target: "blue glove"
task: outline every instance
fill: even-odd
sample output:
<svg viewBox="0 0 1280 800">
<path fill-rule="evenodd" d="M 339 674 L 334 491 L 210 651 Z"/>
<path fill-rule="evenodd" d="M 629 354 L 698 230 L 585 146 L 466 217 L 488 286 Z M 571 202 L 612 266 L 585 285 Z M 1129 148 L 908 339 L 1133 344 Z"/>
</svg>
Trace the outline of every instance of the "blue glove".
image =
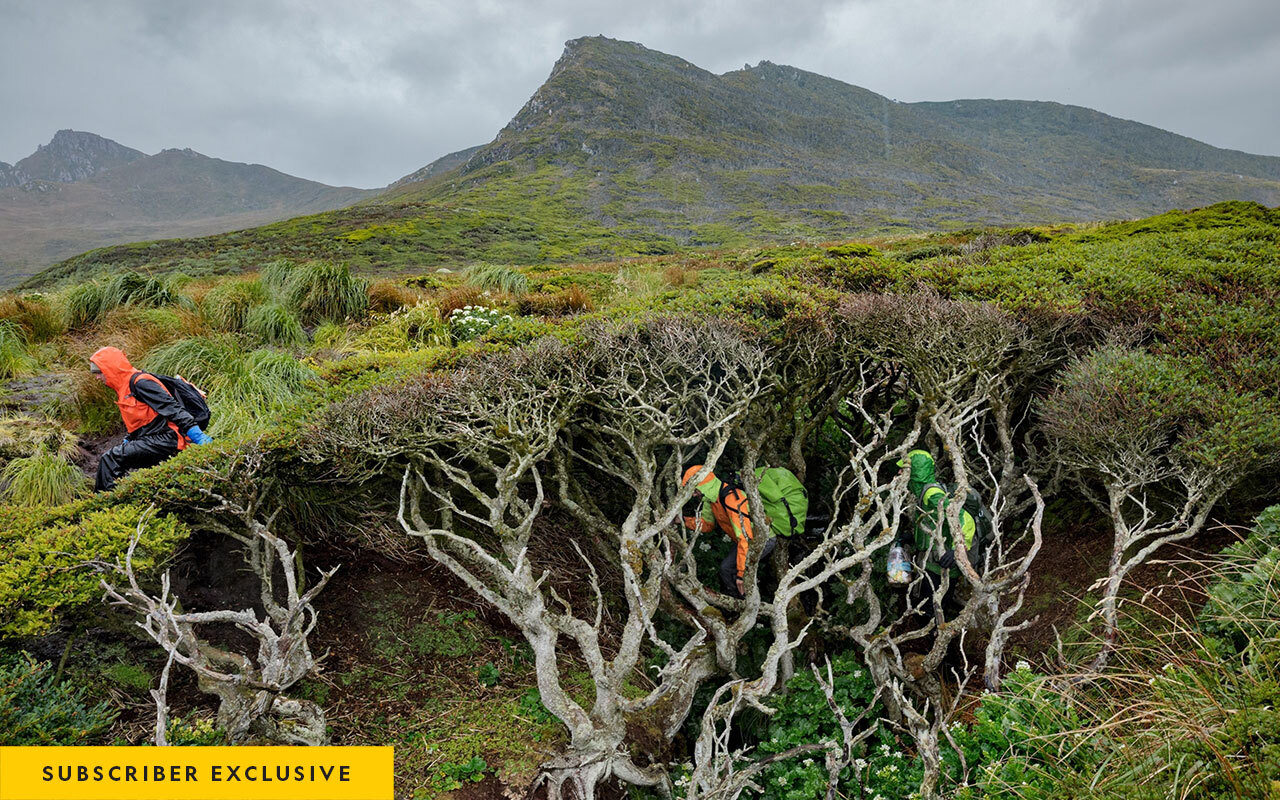
<svg viewBox="0 0 1280 800">
<path fill-rule="evenodd" d="M 201 445 L 211 443 L 213 438 L 206 434 L 197 426 L 192 426 L 186 433 L 187 438 L 194 444 Z"/>
</svg>

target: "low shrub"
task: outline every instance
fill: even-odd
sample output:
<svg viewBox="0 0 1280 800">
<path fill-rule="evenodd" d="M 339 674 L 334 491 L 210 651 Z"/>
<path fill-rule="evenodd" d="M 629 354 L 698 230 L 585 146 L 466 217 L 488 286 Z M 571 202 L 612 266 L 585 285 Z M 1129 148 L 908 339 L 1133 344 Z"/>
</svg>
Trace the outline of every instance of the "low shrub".
<svg viewBox="0 0 1280 800">
<path fill-rule="evenodd" d="M 87 607 L 100 608 L 101 591 L 98 574 L 91 565 L 97 562 L 113 563 L 122 558 L 146 510 L 130 504 L 99 509 L 95 497 L 55 507 L 32 509 L 9 504 L 0 505 L 0 548 L 6 555 L 0 566 L 0 638 L 45 634 L 64 616 Z M 143 575 L 170 556 L 177 543 L 187 538 L 187 528 L 171 516 L 149 516 L 133 562 Z"/>
<path fill-rule="evenodd" d="M 0 665 L 0 746 L 83 745 L 107 729 L 117 714 L 107 703 L 90 704 L 87 690 L 68 681 L 56 682 L 50 663 L 37 660 L 28 653 L 24 652 Z"/>
<path fill-rule="evenodd" d="M 854 258 L 875 257 L 880 255 L 880 251 L 869 245 L 856 242 L 852 242 L 827 248 L 825 253 L 828 257 L 835 258 Z"/>
</svg>

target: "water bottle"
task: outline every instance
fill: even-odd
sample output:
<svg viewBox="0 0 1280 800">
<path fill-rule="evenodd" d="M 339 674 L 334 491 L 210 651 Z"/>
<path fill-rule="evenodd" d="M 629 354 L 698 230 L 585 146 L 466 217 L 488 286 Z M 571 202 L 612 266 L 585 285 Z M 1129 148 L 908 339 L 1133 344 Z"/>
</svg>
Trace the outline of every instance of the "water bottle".
<svg viewBox="0 0 1280 800">
<path fill-rule="evenodd" d="M 910 580 L 911 564 L 902 545 L 895 545 L 890 549 L 887 559 L 887 572 L 888 582 L 892 585 L 907 585 Z"/>
</svg>

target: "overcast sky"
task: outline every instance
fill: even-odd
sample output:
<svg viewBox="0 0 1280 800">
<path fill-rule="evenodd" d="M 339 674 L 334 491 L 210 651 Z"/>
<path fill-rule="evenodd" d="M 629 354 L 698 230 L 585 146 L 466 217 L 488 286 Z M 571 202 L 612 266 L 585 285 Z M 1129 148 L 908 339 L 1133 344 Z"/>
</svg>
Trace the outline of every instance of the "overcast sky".
<svg viewBox="0 0 1280 800">
<path fill-rule="evenodd" d="M 1157 126 L 1225 148 L 1280 156 L 1280 2 L 1273 0 L 718 0 L 711 2 L 567 0 L 293 0 L 0 0 L 0 161 L 15 163 L 62 128 L 91 131 L 149 153 L 186 146 L 213 157 L 264 164 L 311 180 L 369 188 L 382 186 L 449 152 L 490 141 L 546 78 L 568 39 L 599 34 L 641 43 L 719 73 L 767 60 L 831 76 L 905 102 L 965 98 L 1048 100 L 1079 105 Z"/>
</svg>

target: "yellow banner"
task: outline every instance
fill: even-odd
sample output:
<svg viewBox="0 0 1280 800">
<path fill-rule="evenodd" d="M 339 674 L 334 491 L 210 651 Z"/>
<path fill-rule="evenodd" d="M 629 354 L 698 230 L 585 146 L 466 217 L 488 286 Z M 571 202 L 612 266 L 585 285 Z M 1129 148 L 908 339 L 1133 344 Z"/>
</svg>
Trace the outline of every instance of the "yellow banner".
<svg viewBox="0 0 1280 800">
<path fill-rule="evenodd" d="M 394 748 L 390 747 L 222 747 L 0 747 L 0 800 L 393 800 Z"/>
</svg>

